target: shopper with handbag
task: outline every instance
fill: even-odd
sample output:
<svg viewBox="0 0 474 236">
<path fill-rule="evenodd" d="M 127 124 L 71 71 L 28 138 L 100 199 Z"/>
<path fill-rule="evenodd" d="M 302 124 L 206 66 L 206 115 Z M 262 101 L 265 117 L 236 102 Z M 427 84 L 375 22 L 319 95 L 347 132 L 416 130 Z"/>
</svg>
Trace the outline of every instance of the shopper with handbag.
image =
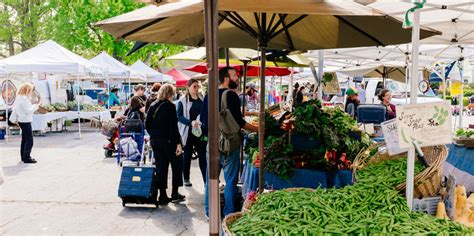
<svg viewBox="0 0 474 236">
<path fill-rule="evenodd" d="M 179 122 L 178 125 L 184 147 L 183 170 L 184 186 L 192 186 L 190 179 L 190 175 L 191 161 L 193 153 L 197 153 L 197 157 L 199 161 L 199 165 L 204 182 L 205 182 L 206 166 L 207 166 L 206 159 L 206 142 L 192 133 L 192 128 L 197 128 L 201 125 L 198 119 L 203 104 L 202 99 L 199 95 L 199 82 L 195 79 L 191 79 L 187 81 L 187 91 L 185 95 L 180 98 L 177 104 L 177 113 Z"/>
<path fill-rule="evenodd" d="M 41 104 L 40 98 L 37 104 L 32 104 L 31 100 L 34 93 L 35 89 L 34 85 L 30 83 L 25 83 L 19 88 L 18 95 L 13 107 L 12 115 L 9 120 L 13 123 L 18 123 L 21 129 L 22 138 L 21 142 L 21 146 L 20 150 L 22 162 L 31 164 L 38 162 L 31 157 L 31 153 L 33 145 L 33 135 L 32 128 L 31 124 L 33 120 L 33 113 L 38 109 Z"/>
<path fill-rule="evenodd" d="M 166 204 L 172 201 L 175 202 L 183 201 L 186 197 L 178 192 L 178 188 L 183 185 L 182 166 L 182 146 L 181 137 L 178 128 L 178 119 L 176 115 L 176 107 L 171 100 L 175 94 L 175 88 L 170 84 L 165 84 L 160 89 L 157 100 L 151 105 L 147 114 L 145 126 L 149 134 L 156 164 L 158 181 L 157 182 L 157 187 L 160 193 L 158 204 Z M 166 192 L 168 180 L 168 171 L 170 163 L 172 170 L 172 192 L 170 199 Z"/>
</svg>

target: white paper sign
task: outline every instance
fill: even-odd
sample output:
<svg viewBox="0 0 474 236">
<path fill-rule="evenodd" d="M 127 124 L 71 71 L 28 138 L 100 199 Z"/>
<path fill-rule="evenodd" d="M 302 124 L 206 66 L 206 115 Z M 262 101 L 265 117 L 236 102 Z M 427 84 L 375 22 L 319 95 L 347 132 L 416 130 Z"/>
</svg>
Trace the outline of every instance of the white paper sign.
<svg viewBox="0 0 474 236">
<path fill-rule="evenodd" d="M 397 125 L 397 121 L 394 119 L 387 121 L 381 123 L 382 130 L 386 144 L 387 149 L 390 156 L 394 155 L 408 151 L 408 149 L 405 149 L 399 148 L 399 141 Z"/>
<path fill-rule="evenodd" d="M 451 125 L 452 121 L 450 109 L 450 104 L 447 102 L 439 102 L 437 103 L 430 103 L 401 105 L 396 107 L 396 119 L 397 123 L 400 148 L 413 148 L 413 141 L 417 142 L 420 146 L 431 146 L 452 143 L 452 127 Z"/>
</svg>

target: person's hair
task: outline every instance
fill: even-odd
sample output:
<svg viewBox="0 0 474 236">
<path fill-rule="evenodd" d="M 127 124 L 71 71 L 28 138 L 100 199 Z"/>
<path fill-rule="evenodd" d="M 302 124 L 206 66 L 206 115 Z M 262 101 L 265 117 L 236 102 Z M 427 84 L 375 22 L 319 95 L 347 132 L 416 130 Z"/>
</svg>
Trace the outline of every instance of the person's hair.
<svg viewBox="0 0 474 236">
<path fill-rule="evenodd" d="M 295 83 L 294 88 L 297 89 L 299 88 L 299 83 L 297 83 L 299 82 Z"/>
<path fill-rule="evenodd" d="M 140 84 L 139 84 L 134 87 L 134 91 L 145 90 L 146 90 L 146 87 L 144 85 Z"/>
<path fill-rule="evenodd" d="M 176 94 L 175 87 L 173 85 L 169 84 L 164 84 L 160 89 L 158 93 L 158 100 L 167 100 L 171 97 L 172 97 Z"/>
<path fill-rule="evenodd" d="M 26 96 L 30 96 L 32 95 L 35 88 L 36 87 L 32 84 L 30 83 L 26 83 L 22 85 L 21 85 L 18 91 L 18 95 Z"/>
<path fill-rule="evenodd" d="M 130 109 L 134 109 L 143 107 L 143 102 L 141 98 L 137 96 L 133 96 L 130 102 Z"/>
<path fill-rule="evenodd" d="M 118 88 L 115 88 L 111 89 L 111 92 L 114 93 L 118 92 Z"/>
<path fill-rule="evenodd" d="M 388 92 L 390 92 L 390 90 L 386 89 L 382 89 L 378 96 L 378 97 L 381 102 L 383 102 L 383 99 Z"/>
<path fill-rule="evenodd" d="M 151 89 L 151 91 L 155 93 L 159 91 L 162 85 L 159 83 L 154 83 Z"/>
<path fill-rule="evenodd" d="M 235 68 L 231 67 L 224 67 L 219 70 L 219 81 L 221 84 L 224 83 L 226 77 L 229 78 L 230 78 L 229 70 L 235 70 Z"/>
</svg>

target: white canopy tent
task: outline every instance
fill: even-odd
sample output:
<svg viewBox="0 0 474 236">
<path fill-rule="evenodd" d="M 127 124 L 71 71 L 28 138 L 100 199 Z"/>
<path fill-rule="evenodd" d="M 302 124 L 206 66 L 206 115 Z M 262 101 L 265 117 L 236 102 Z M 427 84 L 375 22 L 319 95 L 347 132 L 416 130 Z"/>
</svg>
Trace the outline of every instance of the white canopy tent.
<svg viewBox="0 0 474 236">
<path fill-rule="evenodd" d="M 110 80 L 128 80 L 129 89 L 128 87 L 128 93 L 131 94 L 131 82 L 146 82 L 147 79 L 145 74 L 139 72 L 133 69 L 112 57 L 105 52 L 101 52 L 100 54 L 90 60 L 90 62 L 101 66 L 106 69 L 107 84 L 108 92 L 109 94 L 110 86 Z"/>
<path fill-rule="evenodd" d="M 165 83 L 175 83 L 175 82 L 171 76 L 161 73 L 155 70 L 140 60 L 137 60 L 135 63 L 130 66 L 130 68 L 136 71 L 146 75 L 146 83 L 150 82 L 152 83 L 156 82 Z"/>
<path fill-rule="evenodd" d="M 28 50 L 13 56 L 0 60 L 0 64 L 4 64 L 6 66 L 5 70 L 9 73 L 13 74 L 18 73 L 51 73 L 84 76 L 88 76 L 92 74 L 101 75 L 102 73 L 102 68 L 93 64 L 86 59 L 72 52 L 51 40 L 49 40 Z"/>
<path fill-rule="evenodd" d="M 92 76 L 99 76 L 103 75 L 103 68 L 92 63 L 86 59 L 72 52 L 51 40 L 49 40 L 28 50 L 8 58 L 0 60 L 0 64 L 4 64 L 6 67 L 5 69 L 8 74 L 31 73 L 65 74 L 72 76 L 79 81 L 80 78 L 89 78 Z M 78 125 L 79 131 L 79 138 L 81 138 L 80 113 L 80 105 L 78 101 L 78 113 L 79 121 Z"/>
</svg>

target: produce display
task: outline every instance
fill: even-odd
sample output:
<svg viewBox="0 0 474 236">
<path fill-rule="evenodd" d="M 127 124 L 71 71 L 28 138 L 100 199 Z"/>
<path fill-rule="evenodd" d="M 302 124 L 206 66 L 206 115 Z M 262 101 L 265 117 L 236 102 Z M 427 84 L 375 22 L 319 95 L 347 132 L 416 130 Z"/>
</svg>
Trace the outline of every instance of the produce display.
<svg viewBox="0 0 474 236">
<path fill-rule="evenodd" d="M 55 110 L 60 111 L 67 111 L 68 109 L 67 105 L 62 103 L 56 103 L 52 105 L 55 109 Z"/>
<path fill-rule="evenodd" d="M 81 111 L 88 112 L 99 112 L 107 110 L 104 107 L 97 105 L 83 104 L 81 110 Z"/>
<path fill-rule="evenodd" d="M 394 189 L 395 185 L 405 181 L 406 159 L 402 158 L 395 160 L 391 160 L 369 165 L 364 169 L 357 172 L 357 184 L 340 189 L 320 189 L 312 190 L 302 189 L 294 191 L 288 191 L 284 190 L 258 195 L 248 211 L 228 226 L 229 230 L 236 235 L 250 234 L 255 235 L 303 235 L 326 234 L 360 234 L 364 235 L 385 233 L 402 235 L 425 234 L 463 234 L 467 235 L 474 234 L 474 230 L 452 221 L 444 219 L 439 219 L 423 213 L 411 212 L 407 206 L 405 198 L 399 192 Z M 424 167 L 417 161 L 414 172 L 419 173 Z"/>
<path fill-rule="evenodd" d="M 363 149 L 368 147 L 370 143 L 370 138 L 365 134 L 358 131 L 357 122 L 343 111 L 339 108 L 322 108 L 319 100 L 311 100 L 296 107 L 292 114 L 283 113 L 277 110 L 271 108 L 266 114 L 265 145 L 265 169 L 270 172 L 276 174 L 282 178 L 288 179 L 293 175 L 295 168 L 315 169 L 332 171 L 349 169 L 356 155 Z M 256 158 L 258 149 L 258 139 L 255 135 L 255 139 L 251 139 L 247 146 L 246 150 L 254 164 L 259 162 Z M 296 146 L 304 145 L 304 143 L 308 143 L 310 148 L 302 149 Z M 294 140 L 298 138 L 303 140 Z M 275 119 L 276 116 L 279 120 Z"/>
</svg>

